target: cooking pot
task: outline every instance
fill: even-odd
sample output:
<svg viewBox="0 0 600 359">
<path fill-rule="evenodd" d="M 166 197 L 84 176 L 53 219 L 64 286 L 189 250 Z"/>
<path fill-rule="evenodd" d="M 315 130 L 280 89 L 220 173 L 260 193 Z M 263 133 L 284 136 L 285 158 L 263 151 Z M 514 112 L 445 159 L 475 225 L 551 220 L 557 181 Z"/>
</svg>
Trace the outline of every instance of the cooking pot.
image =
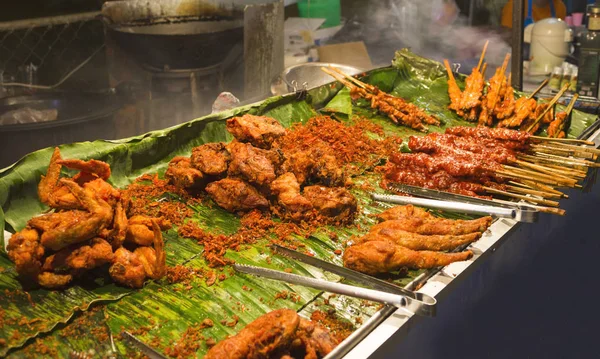
<svg viewBox="0 0 600 359">
<path fill-rule="evenodd" d="M 112 139 L 115 135 L 115 123 L 112 115 L 121 107 L 121 102 L 115 94 L 77 93 L 40 93 L 32 95 L 9 97 L 0 99 L 0 115 L 12 111 L 23 108 L 30 108 L 36 110 L 57 110 L 57 119 L 52 121 L 4 125 L 0 125 L 0 142 L 2 150 L 0 154 L 0 169 L 13 163 L 23 156 L 38 149 L 69 143 L 100 139 Z"/>
</svg>

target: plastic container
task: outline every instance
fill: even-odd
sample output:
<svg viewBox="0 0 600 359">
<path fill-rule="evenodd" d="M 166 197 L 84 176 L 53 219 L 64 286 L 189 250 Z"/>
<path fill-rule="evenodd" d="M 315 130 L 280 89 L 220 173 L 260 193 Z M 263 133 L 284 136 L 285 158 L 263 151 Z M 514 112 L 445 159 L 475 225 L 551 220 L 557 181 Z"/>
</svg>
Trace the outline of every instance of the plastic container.
<svg viewBox="0 0 600 359">
<path fill-rule="evenodd" d="M 558 67 L 555 67 L 550 78 L 549 84 L 549 88 L 553 90 L 558 90 L 560 89 L 560 85 L 562 81 L 562 77 L 563 71 L 562 67 L 556 66 Z"/>
<path fill-rule="evenodd" d="M 340 25 L 341 21 L 341 11 L 340 0 L 299 0 L 297 3 L 300 17 L 307 18 L 322 18 L 326 19 L 325 23 L 320 27 L 324 28 L 336 26 Z"/>
</svg>

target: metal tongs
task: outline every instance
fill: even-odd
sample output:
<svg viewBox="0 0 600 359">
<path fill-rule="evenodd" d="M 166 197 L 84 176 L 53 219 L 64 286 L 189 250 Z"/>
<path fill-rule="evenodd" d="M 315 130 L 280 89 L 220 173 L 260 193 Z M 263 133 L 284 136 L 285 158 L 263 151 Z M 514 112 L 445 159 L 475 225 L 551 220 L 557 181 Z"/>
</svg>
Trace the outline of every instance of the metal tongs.
<svg viewBox="0 0 600 359">
<path fill-rule="evenodd" d="M 391 188 L 394 190 L 415 196 L 424 197 L 424 198 L 382 194 L 371 194 L 373 200 L 399 204 L 411 204 L 436 209 L 452 211 L 473 214 L 481 214 L 490 215 L 501 218 L 508 218 L 520 222 L 532 223 L 537 221 L 539 212 L 534 205 L 497 200 L 488 200 L 435 190 L 401 184 L 393 184 Z"/>
<path fill-rule="evenodd" d="M 395 285 L 368 275 L 321 260 L 275 244 L 274 251 L 285 256 L 343 277 L 349 280 L 373 288 L 370 289 L 298 275 L 266 268 L 247 265 L 234 264 L 234 269 L 239 272 L 246 273 L 289 283 L 301 285 L 330 292 L 387 304 L 400 308 L 412 314 L 431 317 L 435 316 L 436 299 L 426 294 L 410 291 Z"/>
</svg>

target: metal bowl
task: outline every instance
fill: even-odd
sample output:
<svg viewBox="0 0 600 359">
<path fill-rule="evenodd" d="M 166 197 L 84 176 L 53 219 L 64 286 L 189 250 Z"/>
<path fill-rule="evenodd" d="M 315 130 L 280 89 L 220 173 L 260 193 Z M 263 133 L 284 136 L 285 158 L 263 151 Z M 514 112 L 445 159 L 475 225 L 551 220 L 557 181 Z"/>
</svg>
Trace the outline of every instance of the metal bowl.
<svg viewBox="0 0 600 359">
<path fill-rule="evenodd" d="M 321 70 L 321 68 L 331 66 L 339 69 L 349 75 L 356 75 L 366 70 L 346 65 L 330 63 L 311 62 L 311 63 L 300 64 L 288 67 L 281 74 L 271 85 L 271 91 L 273 95 L 282 95 L 305 89 L 307 90 L 335 81 L 332 77 Z"/>
</svg>

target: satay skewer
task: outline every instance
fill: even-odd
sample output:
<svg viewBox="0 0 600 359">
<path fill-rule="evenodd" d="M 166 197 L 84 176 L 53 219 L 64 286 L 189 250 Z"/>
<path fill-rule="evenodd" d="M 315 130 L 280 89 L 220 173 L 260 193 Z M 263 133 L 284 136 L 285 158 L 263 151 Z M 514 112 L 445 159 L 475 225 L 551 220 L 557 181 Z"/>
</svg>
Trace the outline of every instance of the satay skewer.
<svg viewBox="0 0 600 359">
<path fill-rule="evenodd" d="M 529 163 L 524 161 L 517 160 L 517 164 L 528 168 L 554 176 L 559 176 L 564 178 L 568 178 L 581 179 L 585 177 L 585 175 L 582 176 L 577 173 L 568 172 L 547 168 L 543 166 Z"/>
<path fill-rule="evenodd" d="M 479 71 L 482 73 L 484 72 L 482 70 L 481 72 L 481 67 L 484 60 L 486 51 L 489 43 L 489 41 L 488 39 L 485 43 L 481 53 L 477 68 L 477 71 Z"/>
<path fill-rule="evenodd" d="M 595 145 L 595 143 L 591 141 L 577 139 L 567 138 L 552 138 L 548 137 L 534 136 L 533 135 L 529 138 L 539 141 L 544 142 L 551 142 L 562 143 L 560 142 L 569 143 L 577 143 L 585 145 Z"/>
<path fill-rule="evenodd" d="M 531 94 L 527 96 L 527 97 L 531 99 L 532 98 L 540 91 L 549 83 L 549 79 L 545 79 Z"/>
<path fill-rule="evenodd" d="M 536 185 L 532 183 L 526 183 L 526 181 L 507 181 L 508 185 L 510 185 L 514 187 L 518 187 L 531 190 L 534 190 L 538 192 L 547 194 L 549 198 L 550 197 L 555 196 L 555 198 L 567 198 L 569 196 L 549 186 L 541 186 L 538 184 Z"/>
<path fill-rule="evenodd" d="M 517 186 L 507 185 L 506 186 L 507 188 L 514 192 L 525 194 L 528 194 L 536 196 L 543 198 L 547 198 L 558 199 L 562 198 L 562 196 L 552 193 L 529 189 Z"/>
<path fill-rule="evenodd" d="M 552 193 L 555 193 L 560 195 L 564 198 L 568 198 L 568 195 L 563 192 L 560 191 L 553 187 L 547 185 L 534 182 L 530 180 L 521 180 L 520 183 L 534 189 L 537 189 L 545 191 Z"/>
<path fill-rule="evenodd" d="M 570 150 L 578 152 L 587 152 L 595 154 L 600 154 L 600 149 L 596 149 L 596 148 L 573 145 L 559 143 L 547 142 L 549 143 L 544 143 L 543 146 L 561 149 Z"/>
<path fill-rule="evenodd" d="M 503 196 L 519 199 L 544 205 L 544 206 L 557 207 L 559 206 L 559 203 L 556 201 L 547 200 L 528 196 L 514 193 L 500 190 L 493 188 L 484 186 L 485 191 L 492 194 L 502 195 Z"/>
<path fill-rule="evenodd" d="M 539 180 L 543 180 L 542 179 L 555 182 L 558 186 L 562 186 L 562 185 L 570 187 L 575 187 L 578 181 L 576 179 L 560 177 L 556 175 L 549 175 L 534 171 L 514 167 L 507 169 L 513 173 L 514 173 L 530 176 L 531 179 Z"/>
<path fill-rule="evenodd" d="M 560 122 L 559 126 L 554 136 L 547 136 L 550 137 L 555 138 L 559 138 L 560 133 L 565 130 L 564 129 L 566 124 L 569 118 L 569 116 L 574 107 L 578 97 L 580 97 L 578 93 L 574 94 L 570 102 L 564 112 L 566 114 L 565 115 L 562 122 Z M 557 120 L 555 115 L 555 121 Z M 564 144 L 560 143 L 558 143 L 562 145 Z"/>
<path fill-rule="evenodd" d="M 526 132 L 529 132 L 540 122 L 550 109 L 552 109 L 554 105 L 560 98 L 568 89 L 570 84 L 566 83 L 562 88 L 550 102 L 545 110 L 538 117 L 526 130 Z"/>
</svg>

